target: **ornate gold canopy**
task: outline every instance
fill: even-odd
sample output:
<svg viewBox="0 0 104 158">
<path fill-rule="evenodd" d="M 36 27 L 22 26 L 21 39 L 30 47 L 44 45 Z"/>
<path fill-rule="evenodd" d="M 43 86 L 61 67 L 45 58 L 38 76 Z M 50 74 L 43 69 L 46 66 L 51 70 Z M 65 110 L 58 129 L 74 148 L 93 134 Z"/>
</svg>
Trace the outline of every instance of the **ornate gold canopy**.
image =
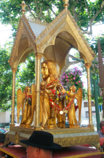
<svg viewBox="0 0 104 158">
<path fill-rule="evenodd" d="M 17 32 L 16 38 L 13 47 L 9 62 L 12 68 L 17 68 L 17 67 L 20 63 L 24 62 L 28 54 L 34 51 L 35 54 L 38 53 L 43 55 L 45 59 L 52 60 L 56 62 L 57 62 L 60 67 L 61 70 L 63 66 L 64 66 L 66 57 L 68 53 L 71 48 L 75 48 L 79 51 L 81 58 L 83 58 L 85 62 L 86 63 L 91 64 L 93 60 L 94 56 L 94 53 L 87 42 L 77 24 L 68 10 L 64 9 L 52 22 L 47 25 L 45 25 L 40 22 L 40 23 L 35 20 L 33 21 L 27 19 L 24 14 L 22 15 Z"/>
<path fill-rule="evenodd" d="M 45 104 L 42 102 L 40 107 L 41 94 L 40 96 L 41 89 L 40 86 L 40 72 L 41 58 L 43 55 L 45 59 L 55 61 L 59 66 L 61 71 L 65 63 L 65 61 L 69 51 L 71 48 L 75 48 L 80 52 L 80 57 L 84 59 L 86 70 L 87 68 L 87 73 L 88 95 L 88 102 L 89 120 L 89 124 L 87 129 L 81 129 L 80 126 L 77 130 L 75 129 L 71 130 L 61 129 L 57 129 L 49 132 L 53 134 L 56 142 L 63 146 L 75 145 L 86 144 L 92 144 L 99 145 L 99 139 L 98 134 L 94 131 L 92 123 L 92 114 L 91 101 L 90 78 L 90 67 L 94 57 L 94 53 L 88 44 L 81 31 L 71 14 L 67 9 L 68 7 L 68 0 L 64 0 L 64 5 L 65 9 L 50 23 L 47 25 L 40 22 L 41 21 L 27 19 L 24 14 L 26 6 L 24 0 L 22 3 L 22 15 L 17 32 L 13 47 L 9 61 L 13 72 L 12 98 L 12 115 L 10 132 L 7 133 L 8 142 L 13 142 L 18 144 L 20 139 L 23 137 L 28 137 L 30 133 L 34 130 L 41 130 L 40 120 L 40 116 L 41 108 Z M 36 55 L 35 62 L 36 73 L 35 77 L 36 85 L 36 89 L 34 88 L 35 97 L 33 97 L 35 101 L 35 109 L 33 105 L 32 111 L 33 127 L 29 129 L 24 128 L 24 126 L 16 128 L 14 124 L 15 104 L 15 87 L 16 71 L 19 64 L 25 61 L 29 53 L 33 52 Z M 19 102 L 19 110 L 21 105 L 21 102 Z M 50 104 L 46 104 L 49 108 L 50 110 Z M 45 100 L 45 103 L 48 103 L 48 100 Z M 19 93 L 17 97 L 20 97 Z M 26 119 L 31 121 L 30 116 L 30 119 Z M 27 126 L 29 122 L 27 121 Z M 29 126 L 32 123 L 30 122 Z M 46 118 L 46 122 L 48 121 Z M 52 120 L 53 123 L 53 117 Z M 44 71 L 44 66 L 43 69 Z M 75 93 L 70 93 L 73 94 Z M 43 95 L 42 98 L 43 100 Z M 74 108 L 74 103 L 73 106 Z M 79 115 L 80 117 L 80 112 Z M 58 122 L 61 123 L 63 122 Z M 30 92 L 29 93 L 30 96 Z"/>
</svg>

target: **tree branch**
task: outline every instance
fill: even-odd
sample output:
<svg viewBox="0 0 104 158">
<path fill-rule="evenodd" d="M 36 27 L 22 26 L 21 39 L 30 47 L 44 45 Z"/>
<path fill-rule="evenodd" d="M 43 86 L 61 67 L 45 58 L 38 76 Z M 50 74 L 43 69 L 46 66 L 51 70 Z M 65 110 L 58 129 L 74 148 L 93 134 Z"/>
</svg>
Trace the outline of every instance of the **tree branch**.
<svg viewBox="0 0 104 158">
<path fill-rule="evenodd" d="M 56 17 L 57 16 L 53 9 L 51 7 L 50 11 L 51 10 L 55 16 Z"/>
<path fill-rule="evenodd" d="M 28 4 L 28 7 L 29 11 L 34 18 L 36 18 L 34 14 L 33 14 L 31 10 L 32 10 Z"/>
<path fill-rule="evenodd" d="M 51 18 L 48 7 L 47 6 L 48 15 L 50 19 L 51 19 Z"/>
</svg>

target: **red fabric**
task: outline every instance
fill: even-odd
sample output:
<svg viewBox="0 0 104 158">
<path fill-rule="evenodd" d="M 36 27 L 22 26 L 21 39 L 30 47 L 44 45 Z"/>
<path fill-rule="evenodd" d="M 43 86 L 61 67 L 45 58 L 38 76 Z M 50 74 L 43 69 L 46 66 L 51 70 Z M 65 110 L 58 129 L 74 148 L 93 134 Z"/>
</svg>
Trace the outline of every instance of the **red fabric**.
<svg viewBox="0 0 104 158">
<path fill-rule="evenodd" d="M 84 157 L 89 158 L 102 158 L 102 156 L 104 156 L 104 154 L 103 154 L 99 151 L 98 151 L 94 148 L 89 147 L 85 147 L 85 145 L 83 146 L 78 146 L 64 147 L 60 150 L 53 151 L 53 155 L 52 158 L 57 158 L 66 157 L 70 156 L 68 157 L 75 156 L 77 158 L 78 155 L 85 154 L 92 154 L 93 155 L 88 156 L 89 155 L 83 157 L 86 158 Z M 15 146 L 4 147 L 4 148 L 0 148 L 0 150 L 2 149 L 6 152 L 3 153 L 8 153 L 6 154 L 10 153 L 9 155 L 13 156 L 11 157 L 15 157 L 15 156 L 19 158 L 26 158 L 26 150 L 25 148 L 20 146 L 21 145 L 13 145 Z M 96 154 L 95 153 L 99 153 L 98 152 L 100 153 L 96 155 Z M 93 154 L 94 154 L 95 154 L 94 156 Z"/>
<path fill-rule="evenodd" d="M 85 145 L 81 145 L 81 146 L 90 147 L 89 144 L 83 144 Z"/>
<path fill-rule="evenodd" d="M 0 143 L 0 147 L 1 146 L 5 143 Z"/>
<path fill-rule="evenodd" d="M 46 87 L 50 86 L 54 81 L 59 81 L 60 83 L 60 81 L 56 79 L 54 80 L 47 85 Z"/>
<path fill-rule="evenodd" d="M 78 106 L 75 106 L 75 112 L 78 108 Z"/>
<path fill-rule="evenodd" d="M 17 156 L 19 158 L 26 158 L 26 149 L 25 148 L 20 146 L 21 145 L 12 145 L 14 146 L 5 147 L 1 148 L 0 146 L 0 150 L 4 149 L 3 150 L 3 152 L 13 157 Z"/>
<path fill-rule="evenodd" d="M 1 152 L 0 150 L 0 156 L 4 155 L 3 154 L 2 150 Z M 4 143 L 0 143 L 0 148 L 3 144 Z"/>
<path fill-rule="evenodd" d="M 4 154 L 1 150 L 0 152 L 0 156 L 4 155 Z"/>
<path fill-rule="evenodd" d="M 55 95 L 56 90 L 52 89 L 51 88 L 51 92 Z"/>
<path fill-rule="evenodd" d="M 26 97 L 31 98 L 33 97 L 31 95 L 27 95 L 25 92 Z"/>
<path fill-rule="evenodd" d="M 101 151 L 98 151 L 94 148 L 82 146 L 72 146 L 70 147 L 65 147 L 60 150 L 54 151 L 53 153 L 53 157 L 51 158 L 57 158 L 66 157 L 70 156 L 68 157 L 75 156 L 77 158 L 78 155 L 85 154 L 91 154 L 92 152 L 92 154 L 96 152 L 97 152 L 97 153 Z M 101 156 L 103 155 L 101 154 L 97 155 L 85 156 L 87 158 L 103 158 Z"/>
<path fill-rule="evenodd" d="M 104 154 L 103 155 L 101 154 L 99 155 L 93 155 L 85 157 L 80 157 L 83 158 L 103 158 Z"/>
</svg>

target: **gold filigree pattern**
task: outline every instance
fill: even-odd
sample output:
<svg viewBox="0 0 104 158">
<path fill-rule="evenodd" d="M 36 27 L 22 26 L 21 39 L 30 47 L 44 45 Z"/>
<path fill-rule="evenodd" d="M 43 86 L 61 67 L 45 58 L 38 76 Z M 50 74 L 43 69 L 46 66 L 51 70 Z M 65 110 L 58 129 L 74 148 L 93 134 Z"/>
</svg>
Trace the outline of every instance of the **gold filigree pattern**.
<svg viewBox="0 0 104 158">
<path fill-rule="evenodd" d="M 64 147 L 77 145 L 90 144 L 90 145 L 99 144 L 98 141 L 99 143 L 99 136 L 95 135 L 96 136 L 82 136 L 74 137 L 60 138 L 56 138 L 55 137 L 54 142 L 59 144 Z"/>
<path fill-rule="evenodd" d="M 25 32 L 25 37 L 26 35 L 34 50 L 35 48 L 36 50 L 35 42 L 34 42 L 36 38 L 27 20 L 24 14 L 23 15 L 21 19 L 18 27 L 16 36 L 12 50 L 12 51 L 9 61 L 8 61 L 12 68 L 16 68 L 14 62 L 15 62 L 15 58 L 17 58 L 18 54 L 19 43 L 22 36 L 22 34 L 23 36 Z"/>
<path fill-rule="evenodd" d="M 27 5 L 26 6 L 25 1 L 22 1 L 22 4 L 19 5 L 23 8 L 21 10 L 24 15 L 25 10 L 26 12 L 25 8 Z"/>
<path fill-rule="evenodd" d="M 17 28 L 17 32 L 14 45 L 13 46 L 11 55 L 9 61 L 8 61 L 11 66 L 12 68 L 13 66 L 13 62 L 15 58 L 18 54 L 17 53 L 18 48 L 20 39 L 21 37 L 23 26 L 22 18 L 21 18 L 18 29 Z"/>
<path fill-rule="evenodd" d="M 70 146 L 79 145 L 88 144 L 92 146 L 94 146 L 98 149 L 100 149 L 99 144 L 99 135 L 95 132 L 93 132 L 91 128 L 85 129 L 87 128 L 82 129 L 78 128 L 80 129 L 66 129 L 60 130 L 62 129 L 57 130 L 59 129 L 53 130 L 44 130 L 51 133 L 52 133 L 54 137 L 54 142 L 59 144 L 63 146 L 63 147 Z M 24 128 L 24 129 L 20 127 L 11 127 L 11 131 L 9 131 L 6 135 L 6 144 L 8 144 L 10 142 L 14 142 L 14 143 L 18 142 L 18 144 L 20 144 L 19 140 L 24 139 L 28 139 L 34 130 L 34 129 L 31 128 L 31 129 Z"/>
<path fill-rule="evenodd" d="M 78 50 L 84 54 L 84 57 L 86 53 L 86 56 L 87 62 L 91 63 L 93 59 L 93 55 L 91 54 L 95 54 L 94 53 L 88 44 L 83 35 L 81 31 L 77 25 L 77 24 L 73 18 L 69 11 L 63 10 L 56 18 L 54 21 L 50 23 L 42 33 L 38 36 L 36 40 L 38 51 L 43 50 L 45 50 L 41 48 L 44 47 L 45 49 L 48 45 L 47 46 L 47 41 L 51 41 L 54 34 L 54 37 L 56 37 L 58 33 L 63 32 L 61 31 L 66 31 L 70 33 L 74 38 L 78 44 L 79 49 Z M 48 34 L 47 32 L 48 30 Z"/>
</svg>

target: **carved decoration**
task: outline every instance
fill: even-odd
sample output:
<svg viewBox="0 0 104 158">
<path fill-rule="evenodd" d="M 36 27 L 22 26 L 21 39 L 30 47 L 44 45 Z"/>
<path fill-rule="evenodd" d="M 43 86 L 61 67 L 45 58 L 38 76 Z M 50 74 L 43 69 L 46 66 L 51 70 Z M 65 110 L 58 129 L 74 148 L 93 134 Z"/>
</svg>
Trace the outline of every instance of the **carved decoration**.
<svg viewBox="0 0 104 158">
<path fill-rule="evenodd" d="M 23 15 L 26 10 L 25 9 L 25 8 L 27 5 L 26 6 L 25 1 L 22 1 L 22 4 L 19 5 L 23 8 L 21 10 L 22 12 Z"/>
<path fill-rule="evenodd" d="M 81 31 L 77 25 L 77 24 L 73 18 L 70 12 L 65 9 L 64 9 L 47 27 L 37 38 L 36 40 L 37 46 L 38 51 L 43 50 L 45 50 L 41 47 L 47 47 L 47 41 L 51 41 L 53 38 L 53 34 L 55 38 L 57 35 L 58 34 L 63 31 L 66 31 L 70 33 L 76 41 L 78 45 L 78 49 L 80 53 L 81 52 L 86 58 L 86 62 L 87 62 L 91 63 L 93 59 L 94 52 L 92 50 L 85 39 Z"/>
<path fill-rule="evenodd" d="M 13 46 L 11 55 L 9 61 L 9 63 L 13 69 L 14 66 L 15 58 L 17 58 L 18 54 L 18 50 L 21 37 L 25 35 L 25 37 L 26 35 L 33 48 L 34 49 L 36 49 L 35 44 L 35 42 L 34 42 L 36 38 L 27 20 L 24 14 L 23 15 L 20 21 L 16 36 L 15 41 Z"/>
<path fill-rule="evenodd" d="M 37 51 L 43 53 L 44 49 L 51 44 L 53 45 L 56 37 L 60 32 L 65 31 L 69 32 L 73 37 L 76 41 L 78 45 L 78 50 L 87 58 L 86 62 L 91 63 L 93 59 L 94 55 L 94 53 L 83 36 L 82 32 L 81 31 L 77 25 L 75 21 L 70 12 L 65 9 L 52 21 L 52 22 L 47 25 L 46 29 L 44 29 L 40 35 L 36 38 L 24 14 L 23 15 L 20 22 L 17 33 L 15 42 L 13 48 L 11 56 L 9 62 L 12 68 L 13 66 L 13 62 L 16 57 L 18 53 L 19 42 L 21 37 L 21 35 L 24 29 L 25 34 L 29 40 L 29 41 L 31 44 L 33 49 L 36 50 L 37 48 Z M 34 21 L 37 23 L 42 23 L 38 20 Z M 73 31 L 70 29 L 73 28 Z M 54 34 L 54 38 L 53 40 L 53 36 Z M 48 44 L 47 42 L 48 40 Z"/>
<path fill-rule="evenodd" d="M 54 142 L 59 144 L 63 146 L 63 147 L 70 146 L 78 145 L 81 144 L 79 145 L 83 144 L 81 145 L 85 144 L 86 141 L 86 144 L 94 145 L 95 143 L 95 145 L 98 144 L 99 140 L 99 136 L 97 135 L 95 135 L 91 136 L 93 135 L 89 135 L 85 136 L 87 135 L 83 133 L 84 134 L 80 133 L 80 135 L 78 132 L 77 137 L 75 136 L 66 137 L 62 138 L 56 138 L 55 137 Z"/>
<path fill-rule="evenodd" d="M 49 24 L 45 21 L 40 21 L 39 19 L 35 19 L 32 17 L 28 17 L 27 19 L 31 22 L 42 25 L 47 26 Z"/>
<path fill-rule="evenodd" d="M 65 9 L 67 9 L 69 5 L 68 1 L 70 0 L 62 0 L 65 1 L 64 5 Z"/>
<path fill-rule="evenodd" d="M 18 144 L 19 142 L 19 135 L 17 131 L 15 134 L 15 144 Z"/>
<path fill-rule="evenodd" d="M 18 29 L 17 28 L 17 32 L 14 45 L 13 46 L 11 55 L 9 61 L 9 63 L 11 66 L 12 67 L 13 62 L 15 58 L 18 54 L 17 53 L 18 48 L 20 39 L 21 37 L 23 27 L 22 18 L 21 18 Z M 16 52 L 16 53 L 15 54 L 15 52 Z"/>
</svg>

